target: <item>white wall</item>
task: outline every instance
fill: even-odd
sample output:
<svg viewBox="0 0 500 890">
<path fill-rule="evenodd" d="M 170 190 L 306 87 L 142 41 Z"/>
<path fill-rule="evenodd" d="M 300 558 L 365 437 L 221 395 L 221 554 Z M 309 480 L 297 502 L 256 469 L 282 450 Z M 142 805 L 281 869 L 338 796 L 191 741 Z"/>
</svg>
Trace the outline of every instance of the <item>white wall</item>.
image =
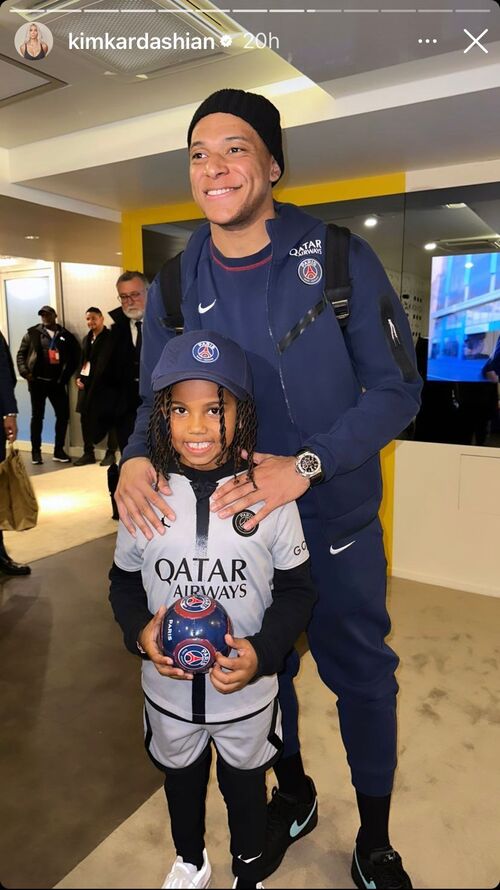
<svg viewBox="0 0 500 890">
<path fill-rule="evenodd" d="M 500 449 L 493 448 L 401 441 L 396 444 L 393 561 L 393 574 L 405 578 L 500 597 Z"/>
</svg>

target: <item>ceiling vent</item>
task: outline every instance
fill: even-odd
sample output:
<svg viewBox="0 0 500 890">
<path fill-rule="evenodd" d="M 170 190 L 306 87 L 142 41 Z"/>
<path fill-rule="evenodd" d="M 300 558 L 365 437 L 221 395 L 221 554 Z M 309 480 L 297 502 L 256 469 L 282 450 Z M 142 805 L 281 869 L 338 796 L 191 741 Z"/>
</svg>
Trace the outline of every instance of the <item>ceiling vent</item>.
<svg viewBox="0 0 500 890">
<path fill-rule="evenodd" d="M 243 51 L 240 29 L 236 23 L 206 0 L 110 0 L 50 0 L 23 7 L 23 0 L 16 5 L 17 12 L 27 21 L 37 20 L 49 27 L 54 37 L 54 41 L 73 53 L 77 52 L 109 73 L 131 77 L 143 76 L 154 77 L 169 73 L 181 66 L 199 64 L 237 54 Z"/>
<path fill-rule="evenodd" d="M 491 252 L 500 250 L 500 235 L 493 235 L 491 236 L 483 236 L 472 238 L 443 239 L 436 242 L 439 249 L 446 252 L 455 253 L 478 253 Z"/>
</svg>

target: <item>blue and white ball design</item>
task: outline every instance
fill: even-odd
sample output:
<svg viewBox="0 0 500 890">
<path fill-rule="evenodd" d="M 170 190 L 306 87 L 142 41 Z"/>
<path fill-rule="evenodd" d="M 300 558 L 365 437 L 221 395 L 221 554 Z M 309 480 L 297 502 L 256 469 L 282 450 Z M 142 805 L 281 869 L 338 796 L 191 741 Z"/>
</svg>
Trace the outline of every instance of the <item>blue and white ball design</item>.
<svg viewBox="0 0 500 890">
<path fill-rule="evenodd" d="M 172 658 L 175 666 L 191 673 L 207 672 L 214 663 L 217 651 L 227 657 L 230 650 L 224 639 L 226 633 L 233 633 L 231 619 L 223 606 L 210 597 L 200 594 L 194 594 L 179 600 L 168 609 L 163 619 L 160 637 L 164 654 Z"/>
</svg>

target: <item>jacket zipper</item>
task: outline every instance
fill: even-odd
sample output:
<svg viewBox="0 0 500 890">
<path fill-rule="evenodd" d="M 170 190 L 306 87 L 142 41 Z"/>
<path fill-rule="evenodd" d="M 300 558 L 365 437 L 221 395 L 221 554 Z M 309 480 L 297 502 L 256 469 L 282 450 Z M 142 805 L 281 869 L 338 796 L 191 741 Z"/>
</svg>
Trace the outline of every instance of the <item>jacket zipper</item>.
<svg viewBox="0 0 500 890">
<path fill-rule="evenodd" d="M 294 427 L 296 427 L 295 421 L 292 414 L 284 382 L 281 362 L 281 358 L 271 327 L 269 305 L 269 294 L 270 284 L 273 268 L 273 257 L 271 257 L 271 262 L 266 287 L 266 304 L 268 328 L 269 334 L 278 358 L 278 366 L 280 382 L 286 405 L 289 418 Z"/>
</svg>

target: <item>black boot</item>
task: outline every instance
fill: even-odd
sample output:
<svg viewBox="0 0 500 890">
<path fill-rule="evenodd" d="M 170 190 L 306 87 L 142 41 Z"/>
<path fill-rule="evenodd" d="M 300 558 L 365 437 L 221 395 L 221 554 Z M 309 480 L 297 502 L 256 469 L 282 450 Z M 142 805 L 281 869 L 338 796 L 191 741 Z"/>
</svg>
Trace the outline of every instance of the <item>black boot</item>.
<svg viewBox="0 0 500 890">
<path fill-rule="evenodd" d="M 112 506 L 112 520 L 119 520 L 119 514 L 114 495 L 117 487 L 119 478 L 119 469 L 117 464 L 113 463 L 108 468 L 107 473 L 108 489 L 110 494 Z"/>
<path fill-rule="evenodd" d="M 112 465 L 112 464 L 116 462 L 115 452 L 107 449 L 104 456 L 100 462 L 100 466 L 108 467 Z"/>
<path fill-rule="evenodd" d="M 0 573 L 14 576 L 17 575 L 27 575 L 31 573 L 31 566 L 15 563 L 7 553 L 3 541 L 3 532 L 0 530 Z"/>
</svg>

